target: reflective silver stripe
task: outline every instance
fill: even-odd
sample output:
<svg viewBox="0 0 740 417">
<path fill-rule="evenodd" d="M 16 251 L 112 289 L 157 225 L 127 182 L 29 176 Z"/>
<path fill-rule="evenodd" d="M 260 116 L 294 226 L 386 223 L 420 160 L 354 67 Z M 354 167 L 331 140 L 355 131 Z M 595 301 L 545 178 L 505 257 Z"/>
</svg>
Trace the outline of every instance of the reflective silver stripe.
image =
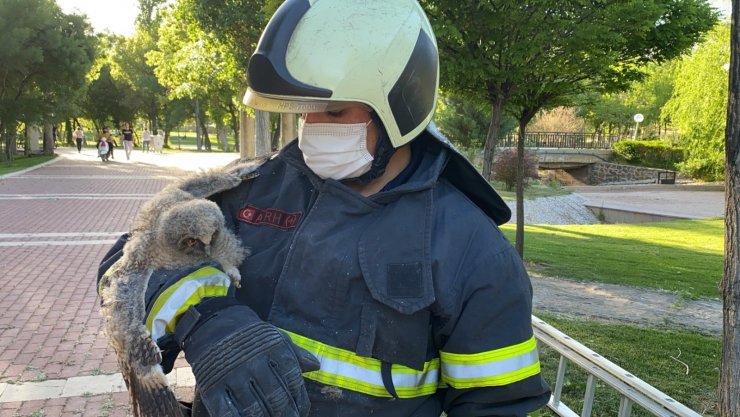
<svg viewBox="0 0 740 417">
<path fill-rule="evenodd" d="M 155 302 L 146 323 L 154 342 L 172 330 L 168 329 L 174 321 L 175 317 L 183 312 L 191 305 L 196 304 L 205 296 L 225 295 L 231 283 L 229 277 L 224 273 L 213 267 L 205 267 L 188 275 L 163 292 Z"/>
<path fill-rule="evenodd" d="M 513 357 L 486 363 L 465 365 L 456 364 L 442 363 L 443 374 L 452 378 L 460 379 L 486 378 L 510 374 L 539 362 L 537 350 L 533 350 Z"/>
<path fill-rule="evenodd" d="M 385 390 L 381 374 L 379 370 L 373 370 L 369 369 L 349 363 L 317 355 L 317 359 L 322 363 L 319 372 L 344 376 L 376 386 Z M 439 368 L 428 369 L 427 372 L 401 373 L 396 370 L 392 371 L 392 379 L 395 388 L 416 388 L 423 385 L 432 384 L 436 386 L 439 376 Z"/>
<path fill-rule="evenodd" d="M 318 371 L 309 372 L 304 374 L 305 378 L 325 384 L 366 394 L 381 397 L 391 397 L 384 385 L 381 370 L 381 361 L 374 358 L 359 356 L 354 352 L 329 345 L 285 330 L 294 343 L 312 353 L 320 362 L 321 366 Z M 391 376 L 395 390 L 400 398 L 410 398 L 430 395 L 437 391 L 440 375 L 438 357 L 425 362 L 423 370 L 416 370 L 400 365 L 391 365 Z"/>
</svg>

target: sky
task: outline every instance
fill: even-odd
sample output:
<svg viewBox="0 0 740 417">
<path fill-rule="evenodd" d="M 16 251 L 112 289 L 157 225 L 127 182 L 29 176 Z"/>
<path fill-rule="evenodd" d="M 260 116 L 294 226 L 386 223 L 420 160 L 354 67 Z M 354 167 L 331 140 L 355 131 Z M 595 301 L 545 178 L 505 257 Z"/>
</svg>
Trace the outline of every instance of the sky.
<svg viewBox="0 0 740 417">
<path fill-rule="evenodd" d="M 94 29 L 98 32 L 102 32 L 107 30 L 120 35 L 129 36 L 134 33 L 134 22 L 138 13 L 138 0 L 56 0 L 64 12 L 69 13 L 73 12 L 87 15 Z M 729 16 L 731 8 L 731 0 L 709 0 L 710 4 L 722 11 L 725 15 Z"/>
<path fill-rule="evenodd" d="M 137 0 L 55 0 L 65 13 L 83 14 L 87 16 L 89 21 L 96 32 L 103 32 L 107 30 L 116 34 L 127 36 L 131 35 L 135 32 L 134 22 L 139 12 Z"/>
</svg>

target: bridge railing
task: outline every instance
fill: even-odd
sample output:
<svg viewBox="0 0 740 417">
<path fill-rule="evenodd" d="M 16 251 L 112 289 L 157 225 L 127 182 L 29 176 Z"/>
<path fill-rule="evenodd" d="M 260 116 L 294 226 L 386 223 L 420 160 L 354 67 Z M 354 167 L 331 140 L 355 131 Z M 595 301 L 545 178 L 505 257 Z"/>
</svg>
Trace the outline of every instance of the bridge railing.
<svg viewBox="0 0 740 417">
<path fill-rule="evenodd" d="M 611 149 L 612 144 L 620 140 L 620 136 L 595 133 L 550 132 L 527 132 L 525 136 L 525 147 L 532 148 L 565 148 L 588 149 Z M 499 141 L 498 147 L 517 147 L 518 133 L 509 133 Z"/>
<path fill-rule="evenodd" d="M 618 417 L 630 417 L 635 404 L 655 416 L 666 417 L 702 417 L 699 414 L 583 345 L 535 316 L 531 316 L 535 335 L 540 344 L 548 347 L 561 355 L 555 383 L 552 387 L 552 396 L 547 406 L 560 417 L 590 417 L 592 413 L 598 380 L 607 387 L 618 392 L 620 397 Z M 562 391 L 565 384 L 568 364 L 578 367 L 588 374 L 582 409 L 579 414 L 563 402 Z"/>
</svg>

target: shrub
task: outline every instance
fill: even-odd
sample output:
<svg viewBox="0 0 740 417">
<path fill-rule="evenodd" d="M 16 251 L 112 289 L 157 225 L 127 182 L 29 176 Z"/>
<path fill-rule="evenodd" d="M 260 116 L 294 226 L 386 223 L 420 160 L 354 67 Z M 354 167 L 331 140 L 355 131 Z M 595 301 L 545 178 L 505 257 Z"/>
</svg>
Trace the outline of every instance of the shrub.
<svg viewBox="0 0 740 417">
<path fill-rule="evenodd" d="M 660 140 L 622 140 L 613 145 L 614 152 L 617 157 L 627 163 L 635 165 L 673 170 L 684 158 L 684 149 L 679 147 L 674 147 Z"/>
<path fill-rule="evenodd" d="M 494 180 L 503 182 L 507 191 L 511 191 L 516 184 L 517 176 L 517 151 L 514 149 L 506 149 L 497 154 L 494 166 Z M 539 178 L 538 173 L 538 161 L 535 153 L 525 151 L 524 156 L 524 187 L 528 186 L 528 179 L 535 179 Z"/>
<path fill-rule="evenodd" d="M 724 155 L 717 155 L 713 157 L 703 158 L 691 158 L 678 164 L 677 167 L 680 173 L 689 177 L 705 181 L 721 181 L 724 177 Z"/>
</svg>

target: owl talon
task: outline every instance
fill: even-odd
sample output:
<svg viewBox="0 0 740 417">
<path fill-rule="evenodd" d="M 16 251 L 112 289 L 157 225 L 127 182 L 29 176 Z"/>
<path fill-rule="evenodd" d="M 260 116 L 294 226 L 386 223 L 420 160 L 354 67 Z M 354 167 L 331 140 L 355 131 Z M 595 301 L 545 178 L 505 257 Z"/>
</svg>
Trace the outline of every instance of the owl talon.
<svg viewBox="0 0 740 417">
<path fill-rule="evenodd" d="M 241 288 L 241 277 L 240 273 L 238 269 L 234 267 L 227 267 L 229 268 L 225 268 L 225 273 L 229 276 L 231 281 L 235 288 Z"/>
</svg>

